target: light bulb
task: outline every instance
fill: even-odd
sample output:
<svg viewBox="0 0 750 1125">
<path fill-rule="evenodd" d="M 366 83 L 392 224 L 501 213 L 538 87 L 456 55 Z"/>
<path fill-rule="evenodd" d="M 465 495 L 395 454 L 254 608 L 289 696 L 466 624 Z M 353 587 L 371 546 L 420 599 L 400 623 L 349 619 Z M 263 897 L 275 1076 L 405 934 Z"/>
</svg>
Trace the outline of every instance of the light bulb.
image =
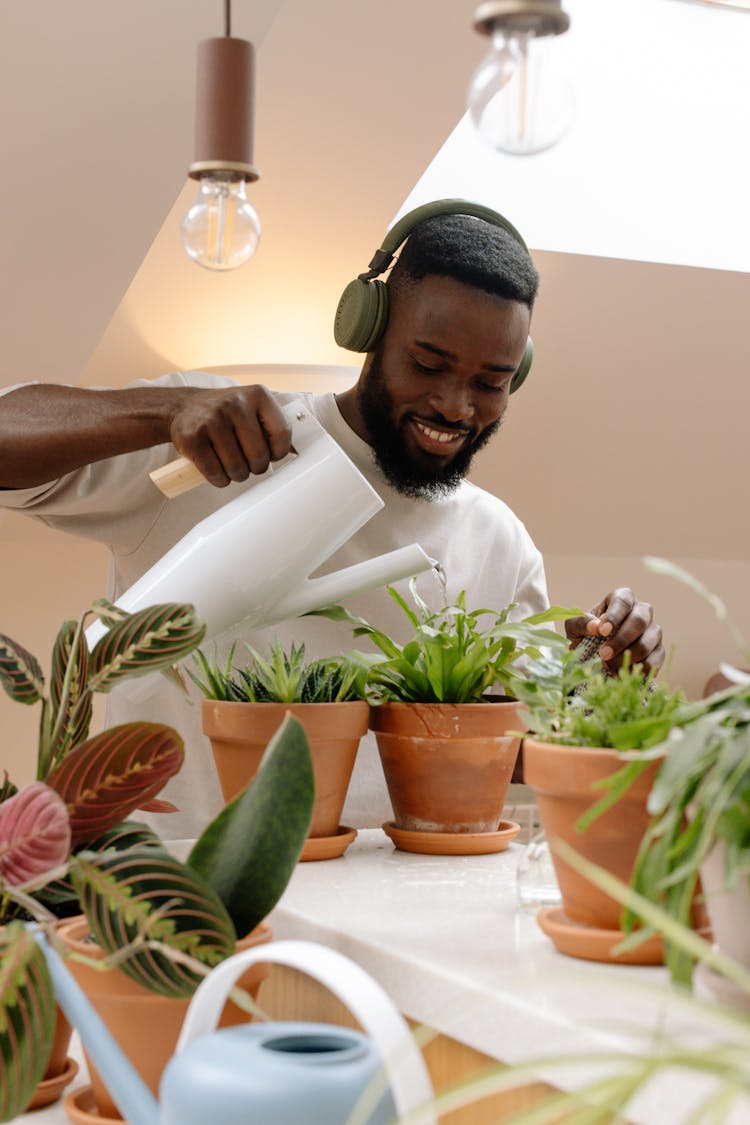
<svg viewBox="0 0 750 1125">
<path fill-rule="evenodd" d="M 497 27 L 493 31 L 490 51 L 473 76 L 468 90 L 468 106 L 470 118 L 484 140 L 493 148 L 514 155 L 529 155 L 543 151 L 556 143 L 570 126 L 574 115 L 574 101 L 571 86 L 555 70 L 547 55 L 553 49 L 554 37 L 534 35 L 533 31 Z"/>
<path fill-rule="evenodd" d="M 244 180 L 233 178 L 227 173 L 216 172 L 201 177 L 199 193 L 183 218 L 181 232 L 183 245 L 190 258 L 205 268 L 216 270 L 229 270 L 241 266 L 254 254 L 259 242 L 261 230 L 258 215 L 247 199 Z"/>
</svg>

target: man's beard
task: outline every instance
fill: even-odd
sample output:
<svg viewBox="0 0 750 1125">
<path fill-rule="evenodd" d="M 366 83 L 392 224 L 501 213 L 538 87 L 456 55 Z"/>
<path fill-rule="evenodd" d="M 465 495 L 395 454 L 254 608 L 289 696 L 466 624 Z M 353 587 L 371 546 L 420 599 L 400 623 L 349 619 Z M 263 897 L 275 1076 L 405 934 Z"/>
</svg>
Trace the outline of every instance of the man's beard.
<svg viewBox="0 0 750 1125">
<path fill-rule="evenodd" d="M 358 402 L 377 464 L 392 487 L 403 495 L 416 499 L 436 499 L 455 490 L 468 474 L 474 456 L 485 445 L 500 426 L 500 419 L 466 442 L 447 465 L 430 465 L 427 452 L 419 462 L 409 451 L 405 439 L 406 418 L 397 426 L 394 419 L 393 401 L 385 386 L 382 370 L 381 355 L 379 349 L 373 355 L 368 373 L 359 390 Z M 440 415 L 427 420 L 448 428 L 455 428 Z"/>
</svg>

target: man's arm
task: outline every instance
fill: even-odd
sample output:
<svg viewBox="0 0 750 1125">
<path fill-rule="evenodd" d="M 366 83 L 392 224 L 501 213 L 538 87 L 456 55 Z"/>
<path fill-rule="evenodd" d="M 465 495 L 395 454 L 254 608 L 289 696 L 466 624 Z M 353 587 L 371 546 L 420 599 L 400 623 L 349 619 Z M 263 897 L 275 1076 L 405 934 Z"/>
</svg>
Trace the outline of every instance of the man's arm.
<svg viewBox="0 0 750 1125">
<path fill-rule="evenodd" d="M 191 387 L 135 387 L 118 390 L 97 390 L 33 383 L 0 396 L 0 488 L 21 489 L 45 483 L 90 463 L 171 441 L 179 453 L 193 461 L 208 481 L 219 488 L 266 471 L 270 462 L 283 459 L 291 449 L 291 432 L 273 395 L 263 386 L 208 389 Z"/>
</svg>

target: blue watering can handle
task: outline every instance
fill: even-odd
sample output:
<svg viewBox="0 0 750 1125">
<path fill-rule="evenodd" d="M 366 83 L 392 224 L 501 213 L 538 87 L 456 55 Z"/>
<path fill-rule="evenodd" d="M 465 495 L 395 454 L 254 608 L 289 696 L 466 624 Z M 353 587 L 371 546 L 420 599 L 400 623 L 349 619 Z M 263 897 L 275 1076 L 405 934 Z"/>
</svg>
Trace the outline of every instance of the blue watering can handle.
<svg viewBox="0 0 750 1125">
<path fill-rule="evenodd" d="M 426 1066 L 409 1028 L 383 989 L 359 966 L 341 954 L 316 943 L 290 940 L 273 942 L 235 954 L 217 965 L 199 986 L 191 1000 L 176 1048 L 176 1055 L 195 1039 L 214 1031 L 228 994 L 248 967 L 257 962 L 283 964 L 306 973 L 328 987 L 349 1009 L 375 1043 L 382 1058 L 399 1118 L 425 1107 L 412 1118 L 414 1125 L 436 1125 L 436 1119 L 429 1105 L 434 1096 Z"/>
</svg>

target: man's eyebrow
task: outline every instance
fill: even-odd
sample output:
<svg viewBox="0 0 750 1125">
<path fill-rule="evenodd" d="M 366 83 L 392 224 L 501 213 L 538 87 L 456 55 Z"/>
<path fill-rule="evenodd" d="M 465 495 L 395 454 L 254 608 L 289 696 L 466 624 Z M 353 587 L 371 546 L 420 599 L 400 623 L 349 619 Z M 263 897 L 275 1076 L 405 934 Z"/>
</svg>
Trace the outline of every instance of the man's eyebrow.
<svg viewBox="0 0 750 1125">
<path fill-rule="evenodd" d="M 456 354 L 449 351 L 427 341 L 415 339 L 415 345 L 436 355 L 442 358 L 448 359 L 452 362 L 457 362 L 458 358 Z M 503 365 L 486 363 L 482 365 L 482 370 L 500 373 L 514 373 L 518 369 L 512 364 Z"/>
</svg>

